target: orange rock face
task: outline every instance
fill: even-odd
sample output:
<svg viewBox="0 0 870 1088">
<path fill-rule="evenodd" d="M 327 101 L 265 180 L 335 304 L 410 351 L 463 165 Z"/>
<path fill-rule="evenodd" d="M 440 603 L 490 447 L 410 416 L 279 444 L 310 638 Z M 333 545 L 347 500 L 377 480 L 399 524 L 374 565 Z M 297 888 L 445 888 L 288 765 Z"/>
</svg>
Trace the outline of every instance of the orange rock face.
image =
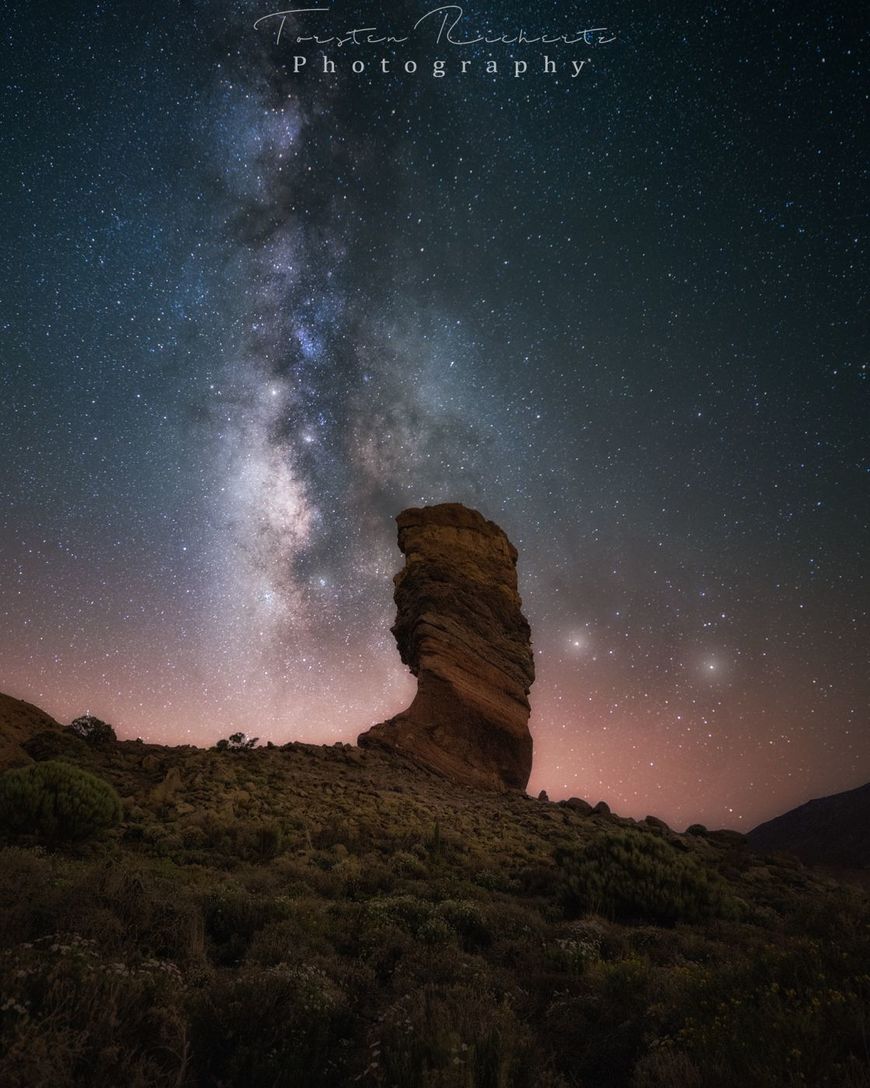
<svg viewBox="0 0 870 1088">
<path fill-rule="evenodd" d="M 499 789 L 525 789 L 532 766 L 532 740 L 528 727 L 530 712 L 528 694 L 535 675 L 529 626 L 522 613 L 516 574 L 517 551 L 500 528 L 477 512 L 456 503 L 403 511 L 397 518 L 399 547 L 405 556 L 405 567 L 394 577 L 397 618 L 393 629 L 402 659 L 419 681 L 416 695 L 408 710 L 360 735 L 359 744 L 397 750 L 419 763 L 469 785 Z"/>
</svg>

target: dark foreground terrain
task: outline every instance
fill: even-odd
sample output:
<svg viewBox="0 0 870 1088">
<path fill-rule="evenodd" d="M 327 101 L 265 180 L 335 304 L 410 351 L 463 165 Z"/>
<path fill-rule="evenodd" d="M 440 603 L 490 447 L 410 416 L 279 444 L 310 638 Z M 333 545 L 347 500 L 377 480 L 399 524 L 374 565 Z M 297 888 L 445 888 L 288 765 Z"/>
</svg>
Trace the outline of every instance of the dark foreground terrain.
<svg viewBox="0 0 870 1088">
<path fill-rule="evenodd" d="M 5 841 L 0 864 L 0 1085 L 23 1086 L 379 1086 L 405 1088 L 740 1088 L 870 1085 L 870 900 L 859 888 L 835 883 L 791 859 L 755 854 L 736 832 L 674 834 L 657 822 L 636 823 L 575 805 L 465 789 L 375 751 L 305 746 L 216 751 L 79 738 L 53 728 L 13 738 L 31 760 L 14 790 L 49 790 L 47 783 L 77 780 L 50 803 L 74 805 L 71 823 L 54 823 L 28 793 L 4 809 Z M 112 784 L 122 806 L 97 791 L 78 801 L 81 783 L 71 765 Z"/>
</svg>

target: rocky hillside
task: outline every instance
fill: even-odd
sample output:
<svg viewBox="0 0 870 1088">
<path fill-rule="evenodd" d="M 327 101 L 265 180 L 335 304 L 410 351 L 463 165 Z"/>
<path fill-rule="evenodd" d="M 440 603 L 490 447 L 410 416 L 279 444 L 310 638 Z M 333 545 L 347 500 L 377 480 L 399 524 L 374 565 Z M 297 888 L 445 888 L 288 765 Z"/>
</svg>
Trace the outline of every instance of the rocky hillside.
<svg viewBox="0 0 870 1088">
<path fill-rule="evenodd" d="M 39 732 L 47 730 L 60 730 L 60 725 L 50 716 L 36 706 L 0 693 L 0 769 L 19 763 L 28 762 L 28 758 L 21 747 L 22 742 Z"/>
<path fill-rule="evenodd" d="M 870 916 L 867 895 L 804 869 L 797 861 L 755 853 L 734 831 L 676 834 L 655 818 L 636 823 L 579 800 L 558 803 L 458 784 L 387 751 L 294 744 L 248 750 L 237 742 L 219 750 L 82 739 L 53 727 L 22 739 L 29 767 L 62 765 L 53 778 L 94 776 L 121 795 L 120 822 L 70 843 L 55 826 L 50 837 L 2 806 L 9 787 L 0 780 L 0 991 L 0 1083 L 15 1088 L 93 1084 L 190 1088 L 372 1085 L 387 1088 L 762 1088 L 800 1084 L 856 1088 L 869 1082 L 866 1034 Z"/>
<path fill-rule="evenodd" d="M 752 845 L 759 850 L 791 852 L 806 863 L 845 868 L 870 869 L 870 783 L 861 787 L 834 795 L 812 800 L 755 828 L 749 835 Z"/>
</svg>

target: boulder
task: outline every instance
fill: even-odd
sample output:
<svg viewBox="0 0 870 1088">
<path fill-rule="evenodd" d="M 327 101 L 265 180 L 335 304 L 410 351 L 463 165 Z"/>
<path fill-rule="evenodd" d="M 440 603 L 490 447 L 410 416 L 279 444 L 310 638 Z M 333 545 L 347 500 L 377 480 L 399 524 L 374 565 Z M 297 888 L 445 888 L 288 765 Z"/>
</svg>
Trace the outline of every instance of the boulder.
<svg viewBox="0 0 870 1088">
<path fill-rule="evenodd" d="M 593 806 L 588 802 L 580 798 L 572 797 L 562 802 L 563 805 L 578 812 L 583 815 L 589 815 L 593 813 Z"/>
<path fill-rule="evenodd" d="M 467 785 L 502 790 L 525 790 L 532 767 L 532 740 L 528 727 L 530 712 L 528 695 L 535 673 L 528 626 L 517 589 L 517 551 L 500 528 L 477 512 L 455 503 L 405 511 L 397 517 L 399 546 L 406 563 L 394 580 L 397 617 L 392 629 L 403 661 L 417 679 L 417 695 L 407 709 L 386 722 L 374 726 L 358 738 L 361 746 L 393 750 L 424 766 Z"/>
</svg>

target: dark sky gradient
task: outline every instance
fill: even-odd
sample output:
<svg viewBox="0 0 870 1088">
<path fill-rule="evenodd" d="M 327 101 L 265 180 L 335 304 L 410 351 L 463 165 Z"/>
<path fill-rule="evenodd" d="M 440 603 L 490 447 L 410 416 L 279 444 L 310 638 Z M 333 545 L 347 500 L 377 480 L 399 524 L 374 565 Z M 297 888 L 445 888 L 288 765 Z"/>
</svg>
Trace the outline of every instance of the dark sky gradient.
<svg viewBox="0 0 870 1088">
<path fill-rule="evenodd" d="M 543 76 L 540 46 L 433 46 L 431 30 L 400 46 L 326 47 L 338 75 L 318 73 L 318 50 L 252 28 L 269 4 L 123 3 L 16 7 L 4 22 L 2 347 L 0 465 L 0 688 L 66 719 L 87 709 L 115 723 L 122 736 L 206 744 L 238 728 L 271 740 L 345 741 L 404 705 L 412 688 L 390 636 L 395 513 L 409 505 L 462 500 L 502 524 L 520 551 L 520 583 L 537 650 L 538 678 L 532 694 L 536 760 L 530 789 L 607 801 L 622 814 L 748 827 L 810 797 L 852 787 L 870 779 L 867 592 L 868 488 L 866 324 L 859 28 L 845 5 L 605 3 L 583 12 L 565 3 L 465 5 L 468 29 L 562 33 L 602 25 L 617 35 L 611 44 L 547 46 L 561 72 Z M 430 4 L 336 4 L 317 29 L 374 25 L 404 35 Z M 380 57 L 419 62 L 417 75 L 379 72 Z M 310 57 L 303 75 L 286 69 L 295 52 Z M 434 58 L 447 60 L 445 78 L 432 78 Z M 588 62 L 571 80 L 570 59 Z"/>
</svg>

